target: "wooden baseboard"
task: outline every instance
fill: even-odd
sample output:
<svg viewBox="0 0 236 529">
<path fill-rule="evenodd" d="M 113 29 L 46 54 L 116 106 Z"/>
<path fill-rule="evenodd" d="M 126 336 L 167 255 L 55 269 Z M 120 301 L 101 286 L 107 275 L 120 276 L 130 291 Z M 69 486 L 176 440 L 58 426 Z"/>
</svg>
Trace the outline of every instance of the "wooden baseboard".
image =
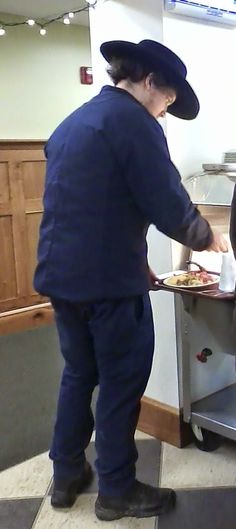
<svg viewBox="0 0 236 529">
<path fill-rule="evenodd" d="M 138 429 L 163 441 L 180 448 L 189 444 L 192 439 L 192 434 L 191 429 L 188 424 L 184 423 L 181 410 L 169 406 L 147 397 L 143 397 L 141 404 L 141 409 L 138 426 Z"/>
</svg>

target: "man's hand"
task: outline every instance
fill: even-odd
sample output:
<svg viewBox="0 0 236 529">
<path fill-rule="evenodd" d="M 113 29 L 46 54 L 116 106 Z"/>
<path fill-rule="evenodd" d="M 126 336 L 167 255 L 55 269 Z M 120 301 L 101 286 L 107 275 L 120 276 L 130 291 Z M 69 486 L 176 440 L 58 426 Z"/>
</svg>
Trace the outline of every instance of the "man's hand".
<svg viewBox="0 0 236 529">
<path fill-rule="evenodd" d="M 211 244 L 207 249 L 207 251 L 213 251 L 219 253 L 219 252 L 223 252 L 225 253 L 229 251 L 229 246 L 227 241 L 223 235 L 218 231 L 216 230 L 212 230 L 213 234 L 213 240 Z"/>
<path fill-rule="evenodd" d="M 158 279 L 156 275 L 150 267 L 148 267 L 149 280 L 150 290 L 158 290 Z"/>
</svg>

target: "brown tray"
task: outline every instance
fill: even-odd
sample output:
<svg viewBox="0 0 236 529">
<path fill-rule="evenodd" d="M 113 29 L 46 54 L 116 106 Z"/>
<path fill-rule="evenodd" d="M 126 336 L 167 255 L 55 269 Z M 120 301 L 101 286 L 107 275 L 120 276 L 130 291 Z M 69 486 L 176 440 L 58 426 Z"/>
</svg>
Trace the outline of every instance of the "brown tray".
<svg viewBox="0 0 236 529">
<path fill-rule="evenodd" d="M 201 298 L 215 299 L 221 301 L 231 301 L 231 302 L 236 300 L 236 292 L 230 293 L 225 293 L 220 291 L 217 284 L 210 289 L 202 290 L 198 290 L 188 289 L 187 288 L 181 289 L 181 287 L 172 287 L 165 285 L 161 282 L 156 285 L 156 290 L 168 291 L 170 292 Z"/>
</svg>

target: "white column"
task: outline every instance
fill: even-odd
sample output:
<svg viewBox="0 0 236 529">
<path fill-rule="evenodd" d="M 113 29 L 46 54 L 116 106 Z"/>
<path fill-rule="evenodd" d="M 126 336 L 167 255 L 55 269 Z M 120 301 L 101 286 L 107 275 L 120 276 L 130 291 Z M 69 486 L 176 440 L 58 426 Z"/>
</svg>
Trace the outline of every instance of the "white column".
<svg viewBox="0 0 236 529">
<path fill-rule="evenodd" d="M 90 23 L 92 58 L 95 94 L 100 89 L 102 85 L 110 82 L 106 70 L 107 64 L 101 55 L 99 49 L 102 42 L 109 40 L 126 40 L 137 42 L 143 39 L 151 39 L 163 42 L 163 0 L 99 0 L 95 8 L 90 10 Z M 146 396 L 178 408 L 179 408 L 176 350 L 175 325 L 173 295 L 162 293 L 154 293 L 151 295 L 155 324 L 156 341 L 153 368 L 146 392 Z M 149 261 L 152 268 L 158 273 L 164 272 L 172 269 L 170 240 L 159 234 L 155 228 L 151 228 L 148 235 L 149 253 Z"/>
</svg>

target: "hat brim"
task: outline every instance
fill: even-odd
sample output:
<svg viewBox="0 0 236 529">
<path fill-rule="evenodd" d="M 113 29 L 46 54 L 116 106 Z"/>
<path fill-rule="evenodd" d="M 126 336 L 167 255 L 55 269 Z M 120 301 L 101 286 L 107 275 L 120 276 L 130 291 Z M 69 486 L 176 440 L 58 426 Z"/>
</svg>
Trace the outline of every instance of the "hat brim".
<svg viewBox="0 0 236 529">
<path fill-rule="evenodd" d="M 101 45 L 100 51 L 107 62 L 110 63 L 113 58 L 125 58 L 129 57 L 134 59 L 138 62 L 149 66 L 153 72 L 160 70 L 168 79 L 168 83 L 176 89 L 177 93 L 177 97 L 174 103 L 168 107 L 168 113 L 180 118 L 187 120 L 193 120 L 198 114 L 200 108 L 198 98 L 187 80 L 182 77 L 172 70 L 169 64 L 161 56 L 157 56 L 138 44 L 126 41 L 117 41 L 119 40 L 106 42 Z"/>
</svg>

